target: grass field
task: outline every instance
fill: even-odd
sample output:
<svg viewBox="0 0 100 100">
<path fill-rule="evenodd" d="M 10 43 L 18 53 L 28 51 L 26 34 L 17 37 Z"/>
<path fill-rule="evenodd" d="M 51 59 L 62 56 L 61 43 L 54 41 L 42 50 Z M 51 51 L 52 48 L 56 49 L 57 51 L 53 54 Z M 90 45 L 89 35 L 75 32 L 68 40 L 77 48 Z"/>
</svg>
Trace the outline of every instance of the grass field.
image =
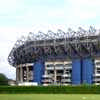
<svg viewBox="0 0 100 100">
<path fill-rule="evenodd" d="M 100 100 L 100 95 L 98 94 L 99 95 L 93 94 L 0 94 L 0 100 Z"/>
</svg>

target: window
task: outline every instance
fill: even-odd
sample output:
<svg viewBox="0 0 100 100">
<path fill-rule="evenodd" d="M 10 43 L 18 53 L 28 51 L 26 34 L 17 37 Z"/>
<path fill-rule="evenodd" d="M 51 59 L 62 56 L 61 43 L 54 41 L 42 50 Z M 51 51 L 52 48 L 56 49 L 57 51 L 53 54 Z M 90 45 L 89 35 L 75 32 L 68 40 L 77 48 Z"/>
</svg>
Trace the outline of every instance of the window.
<svg viewBox="0 0 100 100">
<path fill-rule="evenodd" d="M 54 67 L 54 65 L 53 64 L 49 64 L 49 65 L 46 66 L 48 67 Z"/>
<path fill-rule="evenodd" d="M 64 67 L 64 65 L 62 64 L 57 64 L 54 66 L 59 67 Z"/>
</svg>

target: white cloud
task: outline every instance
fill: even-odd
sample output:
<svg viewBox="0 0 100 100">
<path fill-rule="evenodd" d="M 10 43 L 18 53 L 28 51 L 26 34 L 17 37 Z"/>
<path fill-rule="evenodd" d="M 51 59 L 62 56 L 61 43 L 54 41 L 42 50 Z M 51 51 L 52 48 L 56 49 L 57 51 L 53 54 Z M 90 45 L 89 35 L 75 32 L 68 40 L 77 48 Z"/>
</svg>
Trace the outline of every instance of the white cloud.
<svg viewBox="0 0 100 100">
<path fill-rule="evenodd" d="M 76 5 L 81 6 L 81 5 L 84 6 L 86 5 L 91 6 L 99 6 L 100 5 L 100 1 L 98 0 L 70 0 L 70 2 Z M 66 1 L 68 0 L 64 0 Z"/>
<path fill-rule="evenodd" d="M 49 29 L 55 32 L 58 30 L 56 29 L 61 29 L 65 31 L 67 31 L 67 28 L 70 27 L 75 28 L 81 25 L 81 26 L 88 27 L 91 23 L 96 24 L 96 27 L 100 26 L 99 21 L 100 16 L 99 12 L 100 6 L 100 1 L 98 0 L 64 0 L 64 2 L 59 0 L 55 1 L 57 2 L 50 1 L 50 4 L 44 0 L 44 3 L 41 3 L 40 0 L 36 1 L 32 0 L 32 4 L 30 4 L 30 2 L 26 0 L 0 0 L 0 23 L 0 64 L 3 67 L 1 68 L 0 66 L 0 72 L 8 73 L 8 75 L 10 70 L 12 71 L 13 70 L 12 68 L 14 67 L 9 66 L 7 60 L 8 55 L 17 39 L 21 37 L 21 35 L 27 36 L 30 31 L 36 33 L 40 30 L 46 33 Z M 7 71 L 7 65 L 8 67 L 8 72 Z M 6 67 L 6 72 L 5 70 Z M 93 23 L 92 21 L 93 19 Z M 88 22 L 88 26 L 87 24 Z M 87 25 L 84 25 L 85 24 Z M 10 74 L 11 76 L 11 73 Z"/>
<path fill-rule="evenodd" d="M 64 7 L 64 12 L 68 11 L 67 14 L 66 18 L 69 18 L 70 22 L 74 24 L 75 23 L 81 23 L 79 24 L 86 22 L 87 23 L 89 18 L 90 21 L 90 19 L 94 19 L 93 20 L 98 18 L 100 16 L 99 11 L 100 5 L 100 1 L 99 0 L 65 0 L 65 6 L 64 4 L 65 9 Z M 67 7 L 66 5 L 68 2 L 69 1 L 69 6 Z M 67 17 L 68 16 L 70 17 Z"/>
<path fill-rule="evenodd" d="M 6 63 L 2 63 L 4 62 L 0 63 L 0 73 L 4 73 L 8 78 L 15 79 L 16 75 L 16 69 L 8 64 Z"/>
<path fill-rule="evenodd" d="M 4 73 L 7 77 L 14 79 L 15 79 L 15 73 L 16 75 L 15 70 L 16 72 L 15 68 L 14 68 L 8 64 L 7 57 L 8 59 L 8 54 L 9 54 L 11 50 L 13 45 L 12 44 L 10 41 L 5 41 L 7 42 L 3 41 L 5 42 L 0 42 L 0 73 Z"/>
<path fill-rule="evenodd" d="M 17 0 L 0 0 L 0 16 L 2 14 L 6 14 L 4 13 L 9 14 L 10 12 L 14 12 L 16 8 Z"/>
</svg>

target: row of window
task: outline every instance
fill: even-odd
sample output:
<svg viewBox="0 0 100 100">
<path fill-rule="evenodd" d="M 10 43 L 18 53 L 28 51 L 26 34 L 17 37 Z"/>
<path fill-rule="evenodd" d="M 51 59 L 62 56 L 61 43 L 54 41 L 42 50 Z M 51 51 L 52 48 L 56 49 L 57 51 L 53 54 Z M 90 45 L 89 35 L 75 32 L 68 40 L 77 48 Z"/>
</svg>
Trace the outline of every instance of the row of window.
<svg viewBox="0 0 100 100">
<path fill-rule="evenodd" d="M 70 63 L 68 64 L 63 65 L 65 64 L 56 64 L 55 67 L 71 67 L 73 65 Z M 53 64 L 49 64 L 49 65 L 46 66 L 48 67 L 54 67 L 54 65 Z"/>
</svg>

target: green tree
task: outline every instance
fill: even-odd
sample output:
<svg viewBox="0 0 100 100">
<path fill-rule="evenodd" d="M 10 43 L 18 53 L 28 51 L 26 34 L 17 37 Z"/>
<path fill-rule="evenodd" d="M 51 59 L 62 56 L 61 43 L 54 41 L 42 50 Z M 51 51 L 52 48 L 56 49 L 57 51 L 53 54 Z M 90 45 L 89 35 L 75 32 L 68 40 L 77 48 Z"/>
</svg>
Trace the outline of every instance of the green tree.
<svg viewBox="0 0 100 100">
<path fill-rule="evenodd" d="M 4 74 L 0 73 L 0 85 L 8 85 L 8 79 Z"/>
</svg>

